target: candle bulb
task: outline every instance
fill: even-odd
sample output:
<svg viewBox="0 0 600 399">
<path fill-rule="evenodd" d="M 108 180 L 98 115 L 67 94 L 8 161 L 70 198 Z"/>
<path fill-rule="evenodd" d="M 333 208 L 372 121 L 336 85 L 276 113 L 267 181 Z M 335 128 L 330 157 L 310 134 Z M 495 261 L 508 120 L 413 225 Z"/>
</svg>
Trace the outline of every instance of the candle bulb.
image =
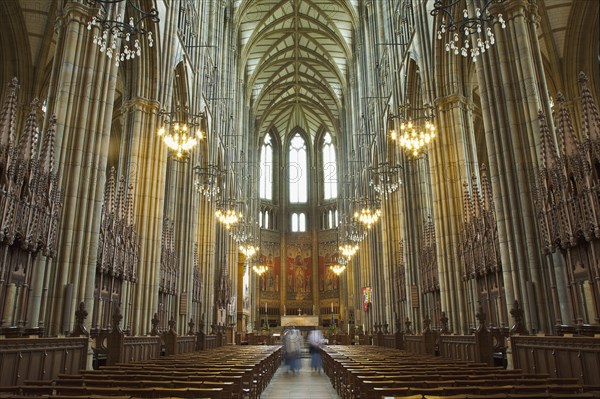
<svg viewBox="0 0 600 399">
<path fill-rule="evenodd" d="M 331 312 L 334 313 L 333 301 L 332 303 L 331 301 Z"/>
</svg>

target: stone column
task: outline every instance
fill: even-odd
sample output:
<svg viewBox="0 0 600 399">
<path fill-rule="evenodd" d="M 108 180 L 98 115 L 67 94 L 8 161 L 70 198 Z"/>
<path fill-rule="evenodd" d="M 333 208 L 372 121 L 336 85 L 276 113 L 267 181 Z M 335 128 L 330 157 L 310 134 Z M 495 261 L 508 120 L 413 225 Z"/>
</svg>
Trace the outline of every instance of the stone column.
<svg viewBox="0 0 600 399">
<path fill-rule="evenodd" d="M 128 135 L 131 139 L 130 168 L 129 174 L 134 186 L 135 216 L 135 224 L 139 238 L 139 262 L 137 272 L 137 283 L 135 287 L 133 296 L 132 323 L 132 335 L 145 334 L 151 325 L 151 320 L 158 307 L 158 288 L 160 272 L 161 242 L 163 219 L 167 155 L 166 148 L 156 133 L 157 129 L 159 102 L 137 97 L 130 100 L 124 105 L 128 110 L 127 125 Z"/>
<path fill-rule="evenodd" d="M 73 283 L 75 289 L 71 309 L 81 300 L 85 301 L 87 308 L 92 308 L 96 260 L 96 251 L 98 246 L 100 217 L 106 176 L 106 165 L 117 73 L 116 65 L 92 43 L 93 31 L 87 31 L 87 24 L 92 15 L 92 10 L 80 2 L 70 1 L 59 11 L 56 51 L 51 74 L 48 101 L 48 112 L 57 116 L 56 136 L 59 185 L 65 194 L 60 227 L 58 255 L 55 265 L 56 276 L 52 283 L 49 311 L 49 335 L 56 334 L 62 322 L 65 297 L 61 295 L 66 284 Z"/>
<path fill-rule="evenodd" d="M 442 309 L 450 309 L 451 325 L 455 326 L 457 331 L 466 330 L 468 317 L 466 313 L 470 311 L 466 306 L 465 286 L 462 280 L 462 268 L 459 253 L 461 231 L 463 227 L 462 218 L 462 183 L 468 179 L 471 173 L 469 154 L 471 150 L 471 144 L 468 140 L 470 133 L 470 120 L 467 99 L 459 93 L 455 93 L 437 99 L 436 103 L 439 117 L 438 122 L 438 137 L 434 140 L 432 149 L 429 153 L 430 159 L 434 217 L 436 230 L 437 259 L 440 277 L 440 292 Z"/>
<path fill-rule="evenodd" d="M 497 218 L 498 232 L 507 303 L 513 303 L 515 299 L 522 301 L 528 325 L 535 329 L 550 330 L 548 316 L 544 311 L 547 307 L 541 257 L 541 241 L 537 233 L 534 204 L 534 172 L 537 167 L 537 155 L 539 144 L 539 133 L 538 110 L 543 109 L 548 110 L 548 99 L 535 24 L 536 12 L 534 3 L 526 0 L 517 0 L 503 3 L 502 9 L 493 12 L 502 12 L 509 26 L 504 30 L 496 29 L 498 43 L 482 56 L 476 67 L 481 93 L 481 101 L 489 163 L 490 176 Z M 530 283 L 534 289 L 534 303 L 528 300 Z"/>
</svg>

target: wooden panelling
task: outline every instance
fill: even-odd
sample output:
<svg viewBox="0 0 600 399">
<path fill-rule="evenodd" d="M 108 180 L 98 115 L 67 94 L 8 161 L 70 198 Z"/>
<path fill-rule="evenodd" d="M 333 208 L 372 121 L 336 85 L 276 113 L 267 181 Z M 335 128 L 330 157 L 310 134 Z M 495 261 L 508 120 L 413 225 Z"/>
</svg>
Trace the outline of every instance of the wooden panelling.
<svg viewBox="0 0 600 399">
<path fill-rule="evenodd" d="M 212 335 L 208 336 L 206 336 L 205 341 L 205 350 L 212 349 L 217 347 L 216 336 Z"/>
<path fill-rule="evenodd" d="M 123 359 L 124 362 L 129 362 L 146 360 L 160 357 L 161 344 L 159 336 L 126 336 L 124 342 L 123 348 L 124 352 Z"/>
<path fill-rule="evenodd" d="M 177 353 L 180 354 L 192 352 L 195 350 L 196 341 L 196 337 L 194 336 L 178 336 L 177 339 Z"/>
<path fill-rule="evenodd" d="M 78 374 L 80 370 L 86 368 L 89 338 L 68 338 L 32 338 L 4 339 L 0 340 L 0 386 L 18 385 L 27 380 L 53 380 L 59 373 Z"/>
<path fill-rule="evenodd" d="M 588 385 L 600 385 L 600 338 L 584 337 L 566 337 L 514 336 L 510 338 L 512 350 L 514 367 L 533 373 L 546 373 L 553 377 L 578 378 L 581 383 Z"/>
<path fill-rule="evenodd" d="M 439 339 L 439 344 L 440 356 L 456 360 L 463 360 L 476 361 L 476 343 L 474 335 L 441 335 Z"/>
<path fill-rule="evenodd" d="M 419 335 L 420 336 L 412 335 L 408 335 L 404 337 L 405 341 L 405 349 L 410 352 L 415 353 L 424 354 L 425 350 L 423 342 L 423 337 Z"/>
</svg>

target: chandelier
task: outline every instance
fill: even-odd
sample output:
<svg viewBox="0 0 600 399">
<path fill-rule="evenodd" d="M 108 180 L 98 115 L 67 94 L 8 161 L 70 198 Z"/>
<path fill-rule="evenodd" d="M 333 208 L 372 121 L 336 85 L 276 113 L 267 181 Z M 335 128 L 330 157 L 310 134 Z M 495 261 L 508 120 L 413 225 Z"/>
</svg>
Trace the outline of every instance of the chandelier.
<svg viewBox="0 0 600 399">
<path fill-rule="evenodd" d="M 475 63 L 478 56 L 486 52 L 495 42 L 495 36 L 493 30 L 493 25 L 496 21 L 501 25 L 502 29 L 506 29 L 506 23 L 501 13 L 494 15 L 489 12 L 489 8 L 493 3 L 500 4 L 507 0 L 435 0 L 431 14 L 434 18 L 440 14 L 441 20 L 437 34 L 438 40 L 447 40 L 444 47 L 446 51 L 455 55 L 461 54 L 464 58 L 470 56 Z"/>
<path fill-rule="evenodd" d="M 187 160 L 191 151 L 197 144 L 199 140 L 204 139 L 205 135 L 201 123 L 204 118 L 203 114 L 191 114 L 183 110 L 184 111 L 168 112 L 162 111 L 158 114 L 164 116 L 162 124 L 158 131 L 158 135 L 172 152 L 173 152 L 178 160 Z"/>
<path fill-rule="evenodd" d="M 243 216 L 241 212 L 239 212 L 234 209 L 225 208 L 216 210 L 215 215 L 220 222 L 225 225 L 228 230 L 234 225 L 238 223 Z"/>
<path fill-rule="evenodd" d="M 260 233 L 257 235 L 258 225 L 254 220 L 249 222 L 239 222 L 230 230 L 230 234 L 234 240 L 240 243 L 239 249 L 248 259 L 258 252 L 260 243 L 256 244 L 256 240 L 260 241 Z"/>
<path fill-rule="evenodd" d="M 218 196 L 221 191 L 219 185 L 219 180 L 220 172 L 217 165 L 209 164 L 208 166 L 204 167 L 197 165 L 194 168 L 195 173 L 194 186 L 197 192 L 205 196 L 208 201 L 211 201 L 214 197 Z"/>
<path fill-rule="evenodd" d="M 364 225 L 360 222 L 344 214 L 338 228 L 339 240 L 342 242 L 347 243 L 358 246 L 359 243 L 366 237 L 367 233 Z"/>
<path fill-rule="evenodd" d="M 359 244 L 347 242 L 345 243 L 340 244 L 339 249 L 342 255 L 347 258 L 351 258 L 358 250 L 359 248 Z"/>
<path fill-rule="evenodd" d="M 338 256 L 337 258 L 337 262 L 330 266 L 331 270 L 338 276 L 343 272 L 346 270 L 347 265 L 349 261 L 349 258 L 344 256 Z"/>
<path fill-rule="evenodd" d="M 433 120 L 433 111 L 432 107 L 416 108 L 411 108 L 406 104 L 398 117 L 391 115 L 389 124 L 390 128 L 390 140 L 398 142 L 401 147 L 411 156 L 415 158 L 419 157 L 423 152 L 426 147 L 436 136 L 436 129 Z M 399 120 L 398 133 L 393 119 Z M 404 116 L 409 114 L 418 115 L 414 118 Z M 423 112 L 423 116 L 419 115 Z"/>
<path fill-rule="evenodd" d="M 241 221 L 243 217 L 243 213 L 238 209 L 241 209 L 241 204 L 236 201 L 232 200 L 222 199 L 219 203 L 216 210 L 215 215 L 217 218 L 217 220 L 225 226 L 227 230 L 230 230 L 233 226 L 237 224 Z"/>
<path fill-rule="evenodd" d="M 230 232 L 230 234 L 236 242 L 248 242 L 254 238 L 254 229 L 255 231 L 254 225 L 257 223 L 249 222 L 245 222 L 241 221 L 236 224 Z"/>
<path fill-rule="evenodd" d="M 158 12 L 155 8 L 145 11 L 140 7 L 138 0 L 86 0 L 89 5 L 98 7 L 98 13 L 87 23 L 87 30 L 91 31 L 94 26 L 101 30 L 101 34 L 94 34 L 93 43 L 99 47 L 99 51 L 105 54 L 110 59 L 115 58 L 115 64 L 118 68 L 121 62 L 141 56 L 142 46 L 139 39 L 147 35 L 148 47 L 153 47 L 153 40 L 152 31 L 143 25 L 146 20 L 156 23 L 160 21 Z"/>
<path fill-rule="evenodd" d="M 254 272 L 261 276 L 268 270 L 268 266 L 264 265 L 254 265 L 253 268 Z"/>
<path fill-rule="evenodd" d="M 372 209 L 367 207 L 360 209 L 360 211 L 355 212 L 354 217 L 368 228 L 375 224 L 379 219 L 381 215 L 381 209 Z"/>
<path fill-rule="evenodd" d="M 347 266 L 339 264 L 335 264 L 330 266 L 331 270 L 338 276 L 343 272 L 345 271 L 346 267 Z"/>
<path fill-rule="evenodd" d="M 258 252 L 259 248 L 259 247 L 250 243 L 242 243 L 244 244 L 240 244 L 239 249 L 245 256 L 249 258 L 251 257 Z"/>
<path fill-rule="evenodd" d="M 384 162 L 376 166 L 369 168 L 370 170 L 371 179 L 369 183 L 377 193 L 386 197 L 394 192 L 399 188 L 401 181 L 399 173 L 400 165 L 392 165 L 388 162 Z"/>
</svg>

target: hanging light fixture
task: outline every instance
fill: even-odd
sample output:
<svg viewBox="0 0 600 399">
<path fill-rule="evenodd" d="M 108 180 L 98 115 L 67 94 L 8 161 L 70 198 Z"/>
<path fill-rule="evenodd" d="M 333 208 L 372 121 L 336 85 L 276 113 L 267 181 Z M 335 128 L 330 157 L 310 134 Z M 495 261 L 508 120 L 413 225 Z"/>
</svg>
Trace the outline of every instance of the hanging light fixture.
<svg viewBox="0 0 600 399">
<path fill-rule="evenodd" d="M 260 276 L 261 276 L 268 270 L 268 266 L 264 265 L 254 265 L 252 270 Z"/>
<path fill-rule="evenodd" d="M 389 162 L 383 162 L 378 165 L 370 168 L 371 179 L 369 183 L 378 194 L 386 197 L 396 191 L 399 187 L 401 183 L 400 174 L 401 165 L 393 165 Z"/>
<path fill-rule="evenodd" d="M 247 257 L 251 257 L 258 252 L 259 248 L 259 247 L 250 243 L 242 243 L 244 244 L 240 244 L 239 248 L 242 253 Z"/>
<path fill-rule="evenodd" d="M 145 12 L 139 4 L 139 0 L 86 0 L 89 5 L 99 8 L 97 14 L 87 23 L 87 30 L 91 31 L 96 26 L 101 32 L 93 35 L 93 43 L 99 47 L 99 51 L 105 54 L 110 59 L 115 59 L 115 64 L 118 68 L 121 62 L 141 56 L 142 48 L 141 39 L 147 38 L 148 47 L 153 47 L 153 41 L 152 31 L 144 24 L 149 22 L 156 23 L 160 22 L 158 10 L 153 8 Z"/>
<path fill-rule="evenodd" d="M 376 198 L 372 198 L 365 197 L 358 199 L 355 203 L 355 211 L 353 215 L 355 220 L 359 222 L 369 230 L 375 223 L 377 223 L 381 216 L 380 201 Z"/>
<path fill-rule="evenodd" d="M 346 242 L 342 242 L 339 247 L 339 249 L 342 255 L 348 258 L 350 258 L 358 251 L 359 247 L 359 245 L 354 243 Z"/>
<path fill-rule="evenodd" d="M 219 221 L 225 226 L 228 231 L 231 227 L 237 224 L 243 217 L 242 211 L 237 210 L 237 204 L 233 201 L 228 201 L 224 202 L 222 201 L 215 213 L 215 215 Z"/>
<path fill-rule="evenodd" d="M 471 57 L 474 62 L 496 42 L 493 28 L 495 22 L 499 23 L 502 29 L 506 29 L 506 22 L 501 13 L 493 14 L 489 11 L 490 5 L 503 3 L 507 0 L 435 0 L 431 14 L 432 16 L 441 18 L 437 34 L 438 40 L 446 40 L 444 47 L 447 52 L 465 57 Z"/>
<path fill-rule="evenodd" d="M 259 250 L 260 233 L 257 234 L 258 227 L 258 223 L 252 220 L 248 222 L 241 222 L 233 226 L 233 227 L 230 231 L 231 236 L 239 243 L 239 250 L 248 258 L 253 257 Z"/>
<path fill-rule="evenodd" d="M 217 165 L 210 164 L 205 167 L 198 165 L 194 167 L 195 174 L 194 185 L 196 191 L 203 195 L 209 201 L 218 196 L 221 191 L 219 184 L 220 171 Z"/>
<path fill-rule="evenodd" d="M 436 136 L 436 130 L 434 120 L 433 108 L 429 106 L 421 108 L 413 108 L 408 105 L 404 105 L 401 109 L 399 116 L 391 115 L 388 123 L 390 131 L 389 137 L 393 141 L 397 142 L 405 151 L 411 157 L 416 158 L 423 154 L 426 148 Z"/>
<path fill-rule="evenodd" d="M 178 110 L 174 112 L 160 111 L 159 115 L 163 116 L 162 124 L 157 133 L 158 135 L 172 152 L 175 156 L 175 159 L 185 161 L 189 156 L 192 149 L 197 145 L 198 141 L 205 138 L 204 128 L 201 123 L 205 119 L 203 114 L 192 114 L 184 110 Z"/>
<path fill-rule="evenodd" d="M 345 271 L 349 260 L 347 257 L 343 256 L 338 256 L 336 263 L 332 264 L 330 267 L 333 272 L 338 276 Z"/>
</svg>

